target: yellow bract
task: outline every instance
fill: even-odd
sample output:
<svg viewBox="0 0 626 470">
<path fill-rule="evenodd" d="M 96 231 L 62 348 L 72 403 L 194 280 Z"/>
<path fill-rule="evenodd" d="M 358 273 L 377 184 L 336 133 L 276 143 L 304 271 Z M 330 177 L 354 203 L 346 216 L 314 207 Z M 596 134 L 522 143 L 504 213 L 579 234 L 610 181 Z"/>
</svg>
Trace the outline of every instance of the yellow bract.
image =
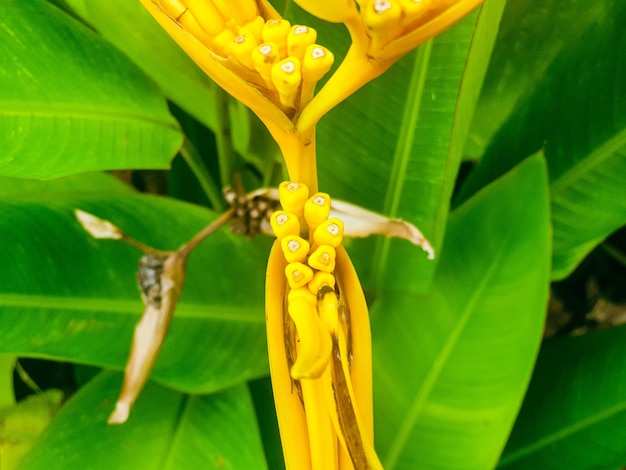
<svg viewBox="0 0 626 470">
<path fill-rule="evenodd" d="M 270 257 L 267 276 L 266 317 L 271 374 L 279 424 L 287 468 L 293 470 L 367 469 L 382 468 L 373 448 L 373 432 L 371 370 L 371 346 L 367 308 L 356 274 L 341 244 L 343 224 L 338 218 L 329 218 L 331 200 L 327 194 L 317 193 L 310 196 L 307 187 L 300 183 L 285 182 L 278 187 L 282 209 L 271 218 L 277 239 Z M 300 226 L 300 233 L 295 235 L 293 229 Z"/>
</svg>

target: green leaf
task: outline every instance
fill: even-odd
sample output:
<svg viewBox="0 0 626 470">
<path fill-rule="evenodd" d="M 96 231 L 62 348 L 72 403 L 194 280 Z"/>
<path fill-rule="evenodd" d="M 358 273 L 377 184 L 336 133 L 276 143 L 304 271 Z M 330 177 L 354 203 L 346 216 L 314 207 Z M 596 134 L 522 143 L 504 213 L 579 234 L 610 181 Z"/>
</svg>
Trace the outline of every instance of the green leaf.
<svg viewBox="0 0 626 470">
<path fill-rule="evenodd" d="M 13 406 L 8 408 L 0 409 L 0 461 L 2 465 L 2 470 L 15 470 L 21 461 L 60 408 L 64 393 L 58 390 L 49 390 L 45 392 L 30 396 Z"/>
<path fill-rule="evenodd" d="M 443 252 L 430 294 L 426 297 L 403 291 L 400 284 L 396 291 L 379 297 L 372 306 L 377 447 L 386 470 L 401 468 L 480 469 L 493 468 L 505 443 L 526 389 L 541 337 L 549 282 L 549 219 L 545 164 L 537 157 L 527 161 L 480 192 L 451 215 Z"/>
<path fill-rule="evenodd" d="M 17 358 L 15 355 L 7 354 L 0 354 L 0 409 L 9 407 L 15 404 L 15 399 L 13 375 Z"/>
<path fill-rule="evenodd" d="M 162 250 L 176 248 L 216 217 L 205 209 L 168 199 L 120 192 L 118 182 L 106 175 L 96 174 L 43 183 L 42 190 L 0 197 L 0 262 L 0 352 L 29 356 L 46 357 L 119 369 L 125 365 L 134 327 L 144 309 L 136 287 L 135 274 L 141 253 L 127 244 L 113 240 L 93 240 L 77 223 L 72 210 L 79 208 L 111 221 L 136 238 Z M 176 388 L 197 392 L 212 391 L 267 373 L 263 294 L 264 276 L 269 240 L 248 241 L 224 229 L 212 235 L 189 257 L 187 281 L 167 339 L 153 373 L 153 379 Z M 11 187 L 4 179 L 0 187 Z"/>
<path fill-rule="evenodd" d="M 623 388 L 626 381 L 626 365 L 623 359 L 626 354 L 626 327 L 622 326 L 581 336 L 548 341 L 542 348 L 528 393 L 498 468 L 505 469 L 527 469 L 531 468 L 584 470 L 597 469 L 613 470 L 626 463 L 626 395 Z"/>
<path fill-rule="evenodd" d="M 266 467 L 250 396 L 244 384 L 213 395 L 188 396 L 149 382 L 139 399 L 128 422 L 122 425 L 111 426 L 106 424 L 121 383 L 121 375 L 105 371 L 79 391 L 65 406 L 24 460 L 20 470 L 34 470 L 56 468 L 83 469 L 119 469 L 124 468 L 140 470 L 219 469 L 265 469 Z"/>
<path fill-rule="evenodd" d="M 168 98 L 208 127 L 214 129 L 216 124 L 215 113 L 215 85 L 206 75 L 165 32 L 138 1 L 116 0 L 68 0 L 67 3 L 86 21 L 93 26 L 110 42 L 122 51 L 158 84 Z"/>
<path fill-rule="evenodd" d="M 417 53 L 409 55 L 376 80 L 365 87 L 322 119 L 318 133 L 318 156 L 321 187 L 336 197 L 348 200 L 389 216 L 402 218 L 418 226 L 433 243 L 437 252 L 441 246 L 446 225 L 449 202 L 473 110 L 486 68 L 504 1 L 488 1 L 480 13 L 476 11 L 446 32 L 419 48 Z M 380 238 L 376 240 L 355 241 L 350 248 L 367 290 L 377 292 L 394 288 L 400 278 L 416 292 L 423 291 L 431 281 L 435 266 L 423 253 L 401 240 Z M 395 258 L 406 260 L 399 268 L 394 262 Z"/>
<path fill-rule="evenodd" d="M 181 137 L 177 124 L 169 114 L 163 98 L 153 84 L 121 54 L 85 27 L 47 2 L 36 0 L 27 2 L 0 2 L 0 123 L 0 175 L 30 178 L 49 178 L 99 169 L 144 168 L 165 168 L 181 143 Z"/>
<path fill-rule="evenodd" d="M 462 200 L 527 157 L 541 150 L 545 155 L 549 170 L 554 234 L 553 279 L 565 278 L 595 245 L 626 222 L 626 81 L 621 79 L 626 73 L 626 64 L 622 59 L 622 52 L 626 47 L 622 26 L 626 20 L 626 4 L 618 0 L 593 3 L 576 16 L 576 24 L 581 26 L 566 44 L 556 43 L 557 50 L 547 56 L 551 61 L 545 68 L 545 72 L 529 83 L 517 102 L 509 118 L 495 136 L 480 164 L 470 175 L 460 195 Z M 562 2 L 552 1 L 543 11 L 544 15 L 552 16 L 555 10 L 561 10 Z M 522 29 L 529 19 L 516 16 L 515 20 Z M 513 47 L 515 43 L 505 43 L 501 47 Z"/>
</svg>

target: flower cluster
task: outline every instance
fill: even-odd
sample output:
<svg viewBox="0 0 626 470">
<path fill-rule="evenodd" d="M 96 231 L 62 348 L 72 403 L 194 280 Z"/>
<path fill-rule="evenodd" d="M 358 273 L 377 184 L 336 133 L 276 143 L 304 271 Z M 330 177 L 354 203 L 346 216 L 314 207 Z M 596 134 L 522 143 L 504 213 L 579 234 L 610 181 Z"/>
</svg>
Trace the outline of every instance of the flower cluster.
<svg viewBox="0 0 626 470">
<path fill-rule="evenodd" d="M 373 446 L 373 422 L 371 366 L 371 343 L 367 307 L 356 274 L 342 245 L 344 225 L 339 218 L 330 217 L 331 201 L 327 194 L 321 193 L 310 195 L 307 187 L 301 183 L 284 182 L 278 187 L 282 210 L 274 213 L 270 222 L 277 238 L 268 263 L 266 310 L 269 355 L 273 389 L 287 467 L 295 469 L 372 468 L 382 468 Z"/>
<path fill-rule="evenodd" d="M 375 233 L 403 237 L 424 249 L 432 260 L 434 251 L 424 236 L 412 225 L 340 203 L 333 206 L 348 216 L 332 217 L 330 196 L 317 192 L 315 129 L 320 117 L 362 86 L 383 73 L 400 57 L 457 22 L 483 0 L 295 0 L 303 9 L 326 21 L 345 24 L 353 41 L 341 63 L 319 91 L 314 90 L 319 80 L 332 68 L 333 54 L 318 43 L 316 31 L 305 25 L 291 25 L 265 0 L 141 0 L 148 11 L 215 82 L 253 111 L 262 120 L 282 151 L 291 182 L 281 183 L 278 192 L 282 210 L 273 213 L 270 222 L 276 238 L 268 263 L 266 291 L 266 318 L 271 377 L 285 459 L 288 469 L 382 469 L 373 446 L 372 366 L 368 310 L 358 278 L 341 240 L 351 230 L 359 236 Z M 365 229 L 350 229 L 350 219 L 365 219 Z"/>
</svg>

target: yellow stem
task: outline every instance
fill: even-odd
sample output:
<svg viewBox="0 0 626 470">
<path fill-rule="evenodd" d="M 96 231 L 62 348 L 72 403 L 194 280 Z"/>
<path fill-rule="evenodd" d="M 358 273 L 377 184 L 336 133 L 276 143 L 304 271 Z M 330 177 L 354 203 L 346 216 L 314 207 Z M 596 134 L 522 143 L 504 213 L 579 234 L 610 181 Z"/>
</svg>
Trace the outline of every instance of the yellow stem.
<svg viewBox="0 0 626 470">
<path fill-rule="evenodd" d="M 296 126 L 299 133 L 305 133 L 315 126 L 321 117 L 365 84 L 382 74 L 393 63 L 373 60 L 363 53 L 360 47 L 351 46 L 342 63 L 320 91 L 312 99 L 302 112 L 297 121 Z"/>
<path fill-rule="evenodd" d="M 305 184 L 309 189 L 310 195 L 318 191 L 318 186 L 316 162 L 315 126 L 311 127 L 304 132 L 296 132 L 294 128 L 286 130 L 271 123 L 266 121 L 265 123 L 268 129 L 278 144 L 284 157 L 289 175 L 290 181 Z"/>
</svg>

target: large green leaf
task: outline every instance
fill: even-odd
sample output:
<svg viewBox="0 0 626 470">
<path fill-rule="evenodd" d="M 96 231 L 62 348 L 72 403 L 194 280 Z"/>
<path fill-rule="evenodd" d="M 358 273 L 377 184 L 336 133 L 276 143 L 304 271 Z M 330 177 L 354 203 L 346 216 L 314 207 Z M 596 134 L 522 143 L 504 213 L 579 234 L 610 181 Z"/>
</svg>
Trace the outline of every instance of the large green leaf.
<svg viewBox="0 0 626 470">
<path fill-rule="evenodd" d="M 181 139 L 177 124 L 169 114 L 163 98 L 153 84 L 124 56 L 84 26 L 48 3 L 40 0 L 24 2 L 0 2 L 0 127 L 0 175 L 36 178 L 49 178 L 98 169 L 139 168 L 166 168 L 180 143 Z"/>
<path fill-rule="evenodd" d="M 213 395 L 187 396 L 149 382 L 137 403 L 128 422 L 122 425 L 111 426 L 106 424 L 107 415 L 111 412 L 121 381 L 121 374 L 106 372 L 99 375 L 72 398 L 47 429 L 20 466 L 20 470 L 38 470 L 54 468 L 105 470 L 110 469 L 165 470 L 196 469 L 266 469 L 266 466 L 251 400 L 246 385 L 241 385 Z"/>
<path fill-rule="evenodd" d="M 626 352 L 626 327 L 622 326 L 577 337 L 549 341 L 542 348 L 527 396 L 498 468 L 505 469 L 530 469 L 613 470 L 626 463 L 626 366 L 624 359 Z"/>
<path fill-rule="evenodd" d="M 462 200 L 528 156 L 542 149 L 548 163 L 554 234 L 553 277 L 557 280 L 568 275 L 591 249 L 612 232 L 626 223 L 626 79 L 626 63 L 623 59 L 623 51 L 626 47 L 623 25 L 626 20 L 626 4 L 619 0 L 592 3 L 575 16 L 576 34 L 565 44 L 557 43 L 543 74 L 534 77 L 521 95 L 508 119 L 495 136 L 480 164 L 470 175 L 461 194 Z M 550 18 L 562 9 L 562 2 L 552 0 L 541 11 Z M 516 14 L 515 21 L 523 28 L 528 21 Z M 515 48 L 517 42 L 513 39 L 499 47 Z M 528 12 L 531 19 L 537 14 Z"/>
<path fill-rule="evenodd" d="M 434 244 L 437 251 L 441 246 L 446 224 L 449 203 L 472 113 L 487 65 L 504 1 L 488 0 L 480 13 L 476 11 L 446 32 L 422 46 L 327 115 L 320 123 L 318 134 L 318 155 L 321 187 L 337 197 L 348 200 L 393 217 L 400 217 L 417 225 Z M 404 241 L 380 239 L 355 242 L 351 248 L 366 289 L 373 291 L 394 289 L 400 279 L 417 292 L 424 290 L 432 277 L 435 264 L 426 260 L 425 255 Z M 395 259 L 406 260 L 401 266 L 396 266 Z"/>
<path fill-rule="evenodd" d="M 75 221 L 72 211 L 79 208 L 112 221 L 133 236 L 155 247 L 169 249 L 178 247 L 215 216 L 199 207 L 162 198 L 133 194 L 106 175 L 96 174 L 46 183 L 24 182 L 31 191 L 19 193 L 20 180 L 3 180 L 0 187 L 14 190 L 0 195 L 0 265 L 0 352 L 59 359 L 120 369 L 125 363 L 134 327 L 143 309 L 135 284 L 135 273 L 141 252 L 119 241 L 91 239 Z M 187 281 L 167 339 L 153 373 L 153 378 L 176 388 L 193 391 L 215 390 L 267 372 L 263 302 L 264 272 L 268 247 L 267 240 L 251 242 L 222 230 L 211 236 L 189 257 Z"/>
<path fill-rule="evenodd" d="M 146 72 L 162 89 L 165 94 L 182 108 L 210 128 L 215 128 L 215 85 L 206 75 L 164 31 L 145 9 L 138 0 L 68 0 L 67 2 L 81 17 L 92 25 L 110 42 L 122 51 Z"/>
<path fill-rule="evenodd" d="M 484 469 L 493 468 L 505 443 L 526 389 L 541 337 L 549 280 L 549 219 L 545 164 L 537 157 L 527 161 L 479 193 L 451 215 L 443 253 L 429 296 L 421 297 L 403 291 L 400 284 L 397 291 L 379 297 L 372 306 L 377 447 L 386 469 Z"/>
</svg>

